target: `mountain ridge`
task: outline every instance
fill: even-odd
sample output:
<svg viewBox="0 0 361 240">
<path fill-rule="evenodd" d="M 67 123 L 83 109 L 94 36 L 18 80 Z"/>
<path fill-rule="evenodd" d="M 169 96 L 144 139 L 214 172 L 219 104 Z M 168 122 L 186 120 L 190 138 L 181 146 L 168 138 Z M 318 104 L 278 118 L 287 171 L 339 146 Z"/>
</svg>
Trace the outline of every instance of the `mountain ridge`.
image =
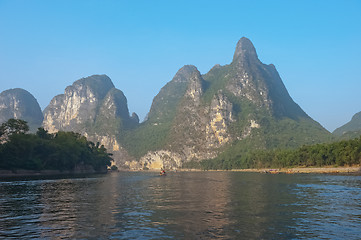
<svg viewBox="0 0 361 240">
<path fill-rule="evenodd" d="M 350 121 L 336 129 L 332 132 L 335 135 L 339 137 L 342 137 L 344 134 L 346 137 L 347 138 L 357 137 L 361 134 L 359 134 L 361 131 L 361 112 L 357 112 L 359 113 L 354 114 Z M 348 136 L 348 137 L 346 136 L 347 134 Z"/>
<path fill-rule="evenodd" d="M 201 75 L 195 66 L 184 66 L 176 74 L 174 78 L 163 87 L 154 99 L 150 112 L 149 117 L 135 133 L 139 137 L 135 139 L 127 138 L 126 149 L 137 156 L 141 165 L 146 168 L 164 166 L 170 168 L 174 166 L 178 167 L 185 162 L 213 158 L 228 148 L 237 148 L 245 150 L 244 146 L 256 148 L 296 147 L 305 144 L 317 143 L 330 140 L 331 136 L 321 125 L 309 117 L 292 99 L 282 81 L 274 65 L 265 65 L 258 59 L 256 50 L 250 40 L 242 37 L 237 44 L 232 63 L 223 66 L 215 65 L 208 73 Z M 139 147 L 147 144 L 145 139 L 152 138 L 152 135 L 160 136 L 151 147 L 143 149 Z M 179 76 L 183 77 L 181 82 Z M 164 103 L 173 103 L 168 105 Z"/>
<path fill-rule="evenodd" d="M 111 79 L 105 75 L 94 75 L 77 80 L 71 85 L 66 87 L 63 94 L 56 95 L 44 110 L 43 127 L 52 133 L 60 130 L 78 132 L 93 141 L 102 144 L 112 152 L 117 166 L 123 168 L 142 169 L 177 168 L 188 162 L 215 159 L 221 160 L 232 156 L 237 157 L 251 150 L 259 149 L 294 148 L 302 145 L 330 141 L 332 135 L 304 112 L 300 106 L 293 101 L 273 64 L 263 64 L 258 58 L 257 51 L 250 40 L 244 37 L 237 42 L 231 63 L 222 66 L 216 63 L 206 74 L 201 74 L 195 65 L 186 65 L 179 69 L 172 79 L 160 89 L 159 93 L 155 96 L 145 122 L 139 123 L 139 117 L 134 113 L 130 116 L 126 97 L 123 92 L 115 87 Z"/>
</svg>

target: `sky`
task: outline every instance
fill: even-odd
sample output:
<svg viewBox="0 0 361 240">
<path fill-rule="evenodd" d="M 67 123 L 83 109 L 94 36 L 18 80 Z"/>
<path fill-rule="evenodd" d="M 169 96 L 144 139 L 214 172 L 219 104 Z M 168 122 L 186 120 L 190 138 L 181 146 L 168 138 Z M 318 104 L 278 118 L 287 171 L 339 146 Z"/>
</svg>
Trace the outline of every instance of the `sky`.
<svg viewBox="0 0 361 240">
<path fill-rule="evenodd" d="M 12 88 L 22 88 L 30 92 L 38 101 L 43 110 L 55 95 L 64 93 L 66 87 L 81 78 L 96 74 L 106 74 L 111 78 L 116 88 L 122 90 L 127 98 L 130 112 L 136 112 L 143 120 L 149 110 L 154 97 L 165 84 L 170 81 L 179 69 L 186 64 L 195 65 L 202 74 L 206 73 L 216 64 L 226 65 L 231 62 L 237 41 L 244 36 L 252 41 L 262 62 L 266 64 L 274 64 L 291 96 L 306 113 L 330 131 L 350 121 L 352 116 L 361 110 L 361 0 L 333 0 L 237 1 L 199 1 L 193 0 L 175 1 L 153 1 L 67 0 L 0 0 L 0 92 Z"/>
</svg>

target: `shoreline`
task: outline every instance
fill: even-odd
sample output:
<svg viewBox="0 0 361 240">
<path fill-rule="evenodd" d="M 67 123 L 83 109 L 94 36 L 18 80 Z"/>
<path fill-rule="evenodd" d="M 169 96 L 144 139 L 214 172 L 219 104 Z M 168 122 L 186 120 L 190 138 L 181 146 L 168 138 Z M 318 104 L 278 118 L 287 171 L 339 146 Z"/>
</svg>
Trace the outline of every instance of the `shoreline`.
<svg viewBox="0 0 361 240">
<path fill-rule="evenodd" d="M 105 174 L 109 172 L 107 171 L 83 170 L 72 170 L 74 171 L 66 170 L 62 171 L 58 170 L 26 170 L 20 169 L 15 171 L 9 170 L 0 170 L 0 180 L 8 179 L 32 177 L 50 177 L 71 176 L 79 176 L 93 174 Z"/>
<path fill-rule="evenodd" d="M 183 172 L 181 171 L 188 172 L 213 171 L 226 171 L 241 172 L 264 173 L 271 173 L 275 174 L 279 173 L 290 174 L 308 174 L 312 173 L 323 174 L 352 174 L 361 175 L 361 166 L 336 167 L 305 167 L 283 168 L 260 168 L 242 169 L 220 170 L 212 170 L 190 169 L 179 169 L 178 171 Z"/>
<path fill-rule="evenodd" d="M 359 166 L 352 166 L 348 167 L 305 167 L 283 168 L 279 168 L 273 169 L 269 168 L 255 169 L 234 169 L 230 171 L 250 172 L 271 173 L 284 173 L 289 174 L 306 173 L 313 173 L 332 174 L 336 174 L 340 173 L 341 174 L 350 173 L 357 174 L 355 173 L 361 174 L 361 167 Z"/>
<path fill-rule="evenodd" d="M 261 173 L 278 174 L 336 174 L 361 175 L 361 164 L 356 166 L 340 167 L 305 167 L 283 168 L 256 168 L 246 169 L 216 170 L 189 169 L 168 170 L 167 172 L 218 172 L 222 171 L 239 172 Z M 77 176 L 93 174 L 103 174 L 112 173 L 112 171 L 98 171 L 87 169 L 78 170 L 72 171 L 66 170 L 62 171 L 58 170 L 43 170 L 39 171 L 35 170 L 26 170 L 20 169 L 15 171 L 7 170 L 0 170 L 0 180 L 17 178 L 30 177 L 50 177 L 73 176 Z M 119 169 L 118 172 L 158 172 L 158 169 L 140 170 L 125 170 Z"/>
</svg>

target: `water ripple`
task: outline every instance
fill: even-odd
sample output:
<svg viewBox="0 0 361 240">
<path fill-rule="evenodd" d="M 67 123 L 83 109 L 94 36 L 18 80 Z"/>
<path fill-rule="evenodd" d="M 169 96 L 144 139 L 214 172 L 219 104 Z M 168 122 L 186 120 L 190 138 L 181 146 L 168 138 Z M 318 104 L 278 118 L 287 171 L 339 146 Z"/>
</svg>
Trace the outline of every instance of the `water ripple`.
<svg viewBox="0 0 361 240">
<path fill-rule="evenodd" d="M 0 182 L 0 238 L 11 239 L 32 239 L 36 238 L 51 239 L 261 239 L 359 239 L 361 220 L 361 178 L 352 176 L 306 175 L 270 175 L 230 172 L 202 172 L 198 173 L 171 173 L 166 177 L 159 177 L 153 173 L 121 173 L 98 177 L 42 180 Z"/>
</svg>

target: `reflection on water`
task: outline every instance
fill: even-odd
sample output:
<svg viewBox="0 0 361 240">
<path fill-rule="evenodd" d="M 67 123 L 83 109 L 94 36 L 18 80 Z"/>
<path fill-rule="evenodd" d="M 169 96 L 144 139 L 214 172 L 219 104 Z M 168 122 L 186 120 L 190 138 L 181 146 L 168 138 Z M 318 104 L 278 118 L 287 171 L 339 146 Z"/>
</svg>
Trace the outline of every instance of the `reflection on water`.
<svg viewBox="0 0 361 240">
<path fill-rule="evenodd" d="M 84 178 L 44 180 L 0 182 L 0 238 L 17 239 L 49 238 L 54 239 L 68 238 L 75 239 L 175 239 L 308 239 L 359 239 L 361 220 L 361 178 L 352 176 L 308 175 L 270 175 L 234 172 L 189 172 L 171 173 L 166 177 L 160 177 L 153 173 L 130 173 L 109 174 L 105 176 Z"/>
</svg>

